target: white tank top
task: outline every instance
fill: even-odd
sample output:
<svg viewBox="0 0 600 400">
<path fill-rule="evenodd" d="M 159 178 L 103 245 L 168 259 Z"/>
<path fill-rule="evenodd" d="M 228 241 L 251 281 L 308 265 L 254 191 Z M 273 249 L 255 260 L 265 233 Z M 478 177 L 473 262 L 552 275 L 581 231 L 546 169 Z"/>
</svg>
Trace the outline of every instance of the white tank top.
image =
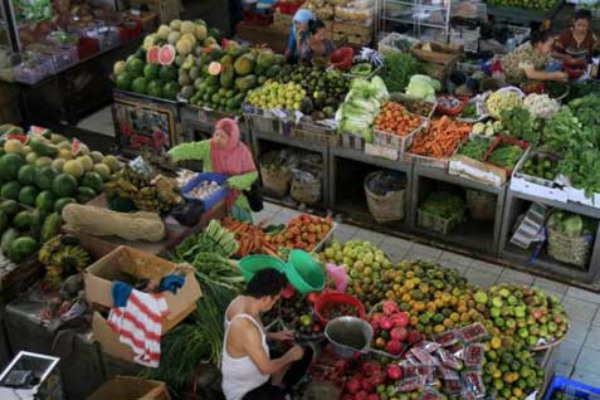
<svg viewBox="0 0 600 400">
<path fill-rule="evenodd" d="M 229 355 L 227 349 L 227 343 L 230 326 L 232 321 L 238 318 L 244 318 L 250 320 L 259 330 L 262 337 L 262 347 L 268 356 L 269 350 L 265 333 L 259 323 L 250 315 L 241 313 L 233 317 L 231 321 L 226 321 L 226 327 L 225 331 L 221 365 L 222 381 L 222 390 L 227 400 L 240 400 L 249 392 L 261 386 L 269 380 L 270 376 L 261 373 L 248 355 L 240 358 L 234 358 Z"/>
</svg>

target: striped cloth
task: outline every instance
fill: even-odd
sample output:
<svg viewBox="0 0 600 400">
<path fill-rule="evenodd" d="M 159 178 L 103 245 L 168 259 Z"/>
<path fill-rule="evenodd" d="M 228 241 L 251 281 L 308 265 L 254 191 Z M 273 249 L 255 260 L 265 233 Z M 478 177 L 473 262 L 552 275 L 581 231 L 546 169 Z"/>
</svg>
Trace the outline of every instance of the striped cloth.
<svg viewBox="0 0 600 400">
<path fill-rule="evenodd" d="M 109 324 L 115 333 L 119 334 L 119 341 L 131 347 L 135 355 L 134 361 L 145 366 L 155 368 L 159 367 L 161 350 L 160 345 L 162 330 L 162 320 L 168 313 L 168 308 L 165 298 L 160 294 L 149 294 L 133 289 L 124 307 L 115 307 L 111 309 L 108 319 Z"/>
</svg>

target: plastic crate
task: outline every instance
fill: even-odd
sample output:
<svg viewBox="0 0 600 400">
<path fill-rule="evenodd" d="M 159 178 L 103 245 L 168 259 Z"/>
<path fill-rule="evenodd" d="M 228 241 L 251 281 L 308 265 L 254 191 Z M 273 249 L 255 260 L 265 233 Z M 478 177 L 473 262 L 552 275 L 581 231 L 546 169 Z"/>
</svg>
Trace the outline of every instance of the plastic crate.
<svg viewBox="0 0 600 400">
<path fill-rule="evenodd" d="M 317 142 L 329 146 L 337 147 L 340 142 L 340 136 L 336 134 L 334 130 L 330 127 L 313 122 L 303 121 L 292 127 L 292 136 L 304 140 L 309 141 L 313 143 Z"/>
<path fill-rule="evenodd" d="M 15 80 L 22 83 L 30 84 L 34 84 L 40 81 L 52 73 L 53 69 L 54 69 L 53 62 L 50 58 L 37 58 L 20 64 L 17 68 L 15 74 Z"/>
<path fill-rule="evenodd" d="M 565 396 L 564 399 L 573 399 L 600 400 L 600 388 L 596 388 L 576 381 L 571 380 L 562 376 L 555 376 L 549 386 L 544 397 L 544 400 L 552 400 L 557 391 L 563 391 Z"/>
<path fill-rule="evenodd" d="M 202 203 L 203 208 L 205 211 L 211 209 L 216 204 L 227 196 L 228 192 L 227 188 L 225 185 L 227 177 L 223 175 L 214 173 L 199 173 L 182 188 L 182 194 L 185 199 L 189 201 Z M 189 195 L 189 192 L 205 181 L 216 181 L 221 187 L 207 198 L 203 200 L 200 200 Z"/>
<path fill-rule="evenodd" d="M 92 56 L 98 52 L 100 47 L 99 45 L 99 41 L 96 39 L 85 37 L 79 39 L 77 47 L 77 51 L 79 60 L 83 60 Z"/>
<path fill-rule="evenodd" d="M 462 99 L 458 97 L 450 96 L 441 96 L 441 98 L 445 97 L 449 98 L 453 97 L 461 102 L 454 108 L 446 108 L 438 99 L 438 103 L 436 111 L 438 114 L 443 115 L 456 116 L 460 114 L 469 101 L 469 97 L 463 97 Z"/>
<path fill-rule="evenodd" d="M 341 144 L 342 142 L 342 147 L 360 151 L 364 151 L 365 145 L 365 140 L 363 136 L 347 133 L 342 135 Z"/>
<path fill-rule="evenodd" d="M 458 214 L 447 219 L 434 215 L 425 212 L 421 210 L 417 210 L 418 218 L 418 226 L 439 233 L 443 235 L 448 235 L 452 229 L 453 229 L 461 223 L 463 219 L 463 216 Z"/>
</svg>

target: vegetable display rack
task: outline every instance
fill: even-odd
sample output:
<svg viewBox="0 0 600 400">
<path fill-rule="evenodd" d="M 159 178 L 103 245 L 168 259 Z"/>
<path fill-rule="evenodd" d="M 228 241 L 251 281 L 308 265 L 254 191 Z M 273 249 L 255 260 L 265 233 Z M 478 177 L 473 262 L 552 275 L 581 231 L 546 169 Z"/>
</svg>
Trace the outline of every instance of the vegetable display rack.
<svg viewBox="0 0 600 400">
<path fill-rule="evenodd" d="M 402 136 L 392 133 L 380 130 L 374 130 L 374 144 L 385 147 L 394 149 L 399 151 L 399 155 L 400 159 L 404 156 L 405 151 L 412 145 L 415 135 L 422 130 L 427 127 L 429 122 L 428 119 L 424 118 L 422 124 L 417 128 L 408 134 L 409 135 Z"/>
<path fill-rule="evenodd" d="M 321 143 L 327 146 L 335 147 L 340 145 L 340 136 L 335 133 L 332 128 L 313 122 L 306 122 L 302 121 L 291 128 L 292 136 L 304 140 L 314 143 Z"/>
<path fill-rule="evenodd" d="M 341 141 L 342 147 L 359 151 L 364 151 L 365 147 L 365 140 L 362 136 L 355 134 L 350 133 L 346 133 L 342 135 Z"/>
</svg>

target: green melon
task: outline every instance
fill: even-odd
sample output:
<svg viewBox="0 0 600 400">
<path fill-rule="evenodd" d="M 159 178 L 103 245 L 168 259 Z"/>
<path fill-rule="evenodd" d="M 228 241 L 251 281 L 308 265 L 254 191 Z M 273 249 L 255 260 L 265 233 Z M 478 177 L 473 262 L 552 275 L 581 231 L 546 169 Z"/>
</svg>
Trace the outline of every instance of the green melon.
<svg viewBox="0 0 600 400">
<path fill-rule="evenodd" d="M 30 186 L 25 186 L 20 190 L 18 198 L 19 203 L 24 204 L 31 207 L 35 206 L 37 196 L 39 192 L 35 186 L 28 185 Z"/>
<path fill-rule="evenodd" d="M 72 175 L 66 174 L 60 174 L 55 177 L 52 186 L 52 192 L 57 196 L 61 198 L 66 197 L 73 197 L 77 194 L 77 190 L 78 184 L 76 179 Z M 93 180 L 96 177 L 92 177 Z"/>
<path fill-rule="evenodd" d="M 57 172 L 50 166 L 39 168 L 36 172 L 35 179 L 35 183 L 40 189 L 44 190 L 48 190 L 52 189 L 53 181 L 57 175 Z"/>
<path fill-rule="evenodd" d="M 54 211 L 54 203 L 56 198 L 52 192 L 45 190 L 38 194 L 35 204 L 36 208 L 43 211 L 50 212 Z"/>
<path fill-rule="evenodd" d="M 36 172 L 37 168 L 35 166 L 31 165 L 24 165 L 19 169 L 18 176 L 18 180 L 24 185 L 31 185 L 35 183 Z"/>
<path fill-rule="evenodd" d="M 22 185 L 17 181 L 12 181 L 4 184 L 0 190 L 0 194 L 3 198 L 7 199 L 18 200 L 19 194 L 22 187 Z"/>
</svg>

